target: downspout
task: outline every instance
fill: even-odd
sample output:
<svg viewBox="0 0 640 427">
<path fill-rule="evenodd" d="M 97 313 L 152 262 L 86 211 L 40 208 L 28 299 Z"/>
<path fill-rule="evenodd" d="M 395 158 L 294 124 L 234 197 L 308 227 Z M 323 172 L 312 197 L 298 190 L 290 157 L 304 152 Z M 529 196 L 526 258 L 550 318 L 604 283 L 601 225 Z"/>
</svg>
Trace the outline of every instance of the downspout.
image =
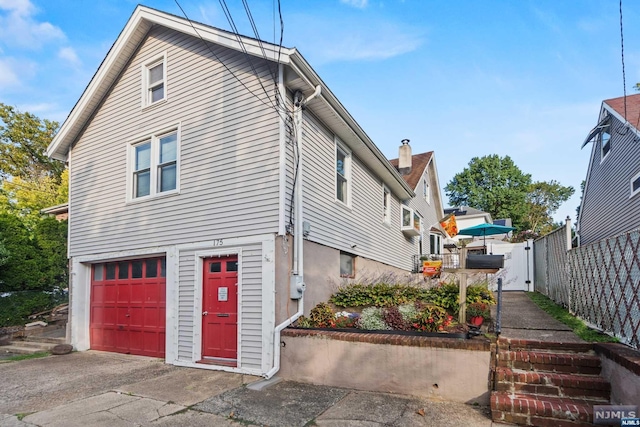
<svg viewBox="0 0 640 427">
<path fill-rule="evenodd" d="M 295 133 L 298 156 L 297 176 L 294 189 L 295 217 L 294 228 L 293 275 L 291 285 L 292 299 L 295 292 L 299 292 L 299 297 L 297 298 L 297 312 L 282 323 L 276 326 L 274 333 L 274 364 L 273 368 L 263 375 L 268 379 L 274 376 L 280 370 L 280 334 L 282 330 L 290 325 L 298 319 L 304 313 L 304 295 L 305 285 L 304 281 L 303 234 L 303 162 L 302 142 L 303 138 L 303 109 L 309 102 L 321 93 L 321 86 L 317 85 L 313 94 L 305 100 L 301 92 L 294 93 L 294 125 L 296 129 Z"/>
</svg>

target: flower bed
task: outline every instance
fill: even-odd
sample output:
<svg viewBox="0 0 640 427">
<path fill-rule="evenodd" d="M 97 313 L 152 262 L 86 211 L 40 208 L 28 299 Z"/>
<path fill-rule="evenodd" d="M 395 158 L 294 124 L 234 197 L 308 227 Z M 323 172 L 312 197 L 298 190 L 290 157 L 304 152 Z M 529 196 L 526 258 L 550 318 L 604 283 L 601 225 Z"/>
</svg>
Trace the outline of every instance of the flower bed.
<svg viewBox="0 0 640 427">
<path fill-rule="evenodd" d="M 321 303 L 312 309 L 308 317 L 301 316 L 293 327 L 301 328 L 355 330 L 359 332 L 367 331 L 371 332 L 425 334 L 435 333 L 439 336 L 445 336 L 448 331 L 455 338 L 465 337 L 468 330 L 467 324 L 459 324 L 454 320 L 459 310 L 458 297 L 458 285 L 454 283 L 444 283 L 432 288 L 426 288 L 414 285 L 378 283 L 374 284 L 363 284 L 355 283 L 342 286 L 330 298 L 328 303 Z M 481 304 L 487 307 L 496 301 L 485 283 L 471 285 L 467 289 L 467 304 Z"/>
</svg>

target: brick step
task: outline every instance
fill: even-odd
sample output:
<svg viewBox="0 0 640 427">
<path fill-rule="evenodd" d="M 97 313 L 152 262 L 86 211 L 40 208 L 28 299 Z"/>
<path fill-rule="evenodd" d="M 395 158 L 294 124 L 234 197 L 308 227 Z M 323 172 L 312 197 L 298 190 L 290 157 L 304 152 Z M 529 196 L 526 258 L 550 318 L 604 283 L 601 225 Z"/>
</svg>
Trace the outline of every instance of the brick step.
<svg viewBox="0 0 640 427">
<path fill-rule="evenodd" d="M 601 361 L 599 357 L 594 355 L 578 353 L 553 353 L 541 351 L 500 351 L 498 354 L 497 366 L 530 371 L 534 370 L 541 371 L 564 373 L 571 373 L 593 375 L 599 375 L 601 367 Z"/>
<path fill-rule="evenodd" d="M 534 340 L 513 339 L 505 338 L 500 338 L 497 343 L 500 350 L 514 351 L 519 350 L 537 350 L 570 353 L 585 353 L 594 354 L 594 347 L 593 343 L 553 342 Z"/>
<path fill-rule="evenodd" d="M 496 369 L 495 373 L 496 387 L 497 391 L 517 393 L 531 393 L 541 395 L 576 398 L 586 398 L 596 400 L 602 400 L 602 404 L 606 404 L 610 398 L 611 384 L 600 376 L 590 375 L 572 374 L 538 371 L 524 371 L 501 367 Z"/>
<path fill-rule="evenodd" d="M 491 409 L 493 421 L 511 423 L 528 426 L 547 427 L 574 427 L 593 426 L 593 405 L 602 403 L 602 402 L 583 399 L 575 399 L 500 392 L 493 392 L 491 396 Z"/>
</svg>

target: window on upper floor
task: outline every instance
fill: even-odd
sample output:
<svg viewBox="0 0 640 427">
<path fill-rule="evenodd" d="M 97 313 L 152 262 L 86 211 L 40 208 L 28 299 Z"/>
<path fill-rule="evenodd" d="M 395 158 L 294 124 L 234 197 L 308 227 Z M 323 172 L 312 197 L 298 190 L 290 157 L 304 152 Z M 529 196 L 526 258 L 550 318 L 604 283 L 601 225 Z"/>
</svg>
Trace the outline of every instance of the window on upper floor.
<svg viewBox="0 0 640 427">
<path fill-rule="evenodd" d="M 426 202 L 430 204 L 431 200 L 430 195 L 430 190 L 428 176 L 423 177 L 423 197 Z"/>
<path fill-rule="evenodd" d="M 336 186 L 335 199 L 350 207 L 351 187 L 351 152 L 336 139 L 335 149 L 336 159 Z"/>
<path fill-rule="evenodd" d="M 605 126 L 602 130 L 600 134 L 601 159 L 601 163 L 607 157 L 611 150 L 611 141 L 610 126 Z"/>
<path fill-rule="evenodd" d="M 632 197 L 639 193 L 640 193 L 640 172 L 630 179 L 630 197 Z"/>
<path fill-rule="evenodd" d="M 143 66 L 142 73 L 142 86 L 143 90 L 142 99 L 143 97 L 142 106 L 145 107 L 155 104 L 166 99 L 166 53 L 164 55 L 151 61 Z"/>
<path fill-rule="evenodd" d="M 383 219 L 384 223 L 390 224 L 391 220 L 391 195 L 389 190 L 383 184 Z"/>
<path fill-rule="evenodd" d="M 179 179 L 179 132 L 178 127 L 158 133 L 137 141 L 130 145 L 129 182 L 129 194 L 128 199 L 133 200 L 165 194 L 170 194 L 178 191 Z"/>
<path fill-rule="evenodd" d="M 355 278 L 355 256 L 351 254 L 344 252 L 340 252 L 340 277 Z"/>
</svg>

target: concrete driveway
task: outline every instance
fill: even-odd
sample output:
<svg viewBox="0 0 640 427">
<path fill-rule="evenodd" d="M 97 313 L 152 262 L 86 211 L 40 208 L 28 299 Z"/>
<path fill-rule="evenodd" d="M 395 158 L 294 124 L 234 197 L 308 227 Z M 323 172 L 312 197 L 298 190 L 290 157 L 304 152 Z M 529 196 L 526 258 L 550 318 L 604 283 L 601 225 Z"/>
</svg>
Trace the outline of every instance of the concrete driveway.
<svg viewBox="0 0 640 427">
<path fill-rule="evenodd" d="M 394 426 L 492 426 L 486 410 L 459 403 L 426 401 L 411 397 L 281 381 L 262 389 L 258 377 L 198 369 L 182 368 L 164 364 L 162 360 L 143 357 L 90 351 L 62 356 L 54 356 L 0 364 L 0 427 L 44 426 L 48 427 L 100 426 L 111 427 L 156 426 L 238 426 L 242 425 L 303 426 L 313 422 L 318 427 L 351 426 L 355 427 Z"/>
</svg>

